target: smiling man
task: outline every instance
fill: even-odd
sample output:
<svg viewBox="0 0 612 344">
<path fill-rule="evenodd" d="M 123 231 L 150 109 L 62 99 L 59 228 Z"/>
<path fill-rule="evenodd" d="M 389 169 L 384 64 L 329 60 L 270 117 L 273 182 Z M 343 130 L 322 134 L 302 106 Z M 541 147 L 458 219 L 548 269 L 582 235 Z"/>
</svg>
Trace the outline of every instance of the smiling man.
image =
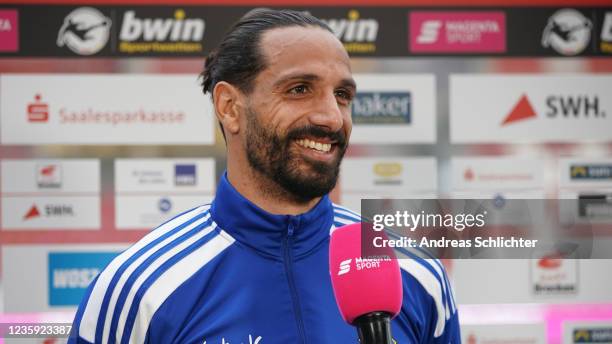
<svg viewBox="0 0 612 344">
<path fill-rule="evenodd" d="M 77 313 L 70 343 L 247 343 L 251 344 L 300 343 L 333 344 L 358 343 L 355 329 L 344 323 L 335 303 L 328 268 L 329 234 L 337 227 L 360 220 L 356 213 L 332 203 L 327 195 L 336 183 L 340 166 L 351 132 L 350 104 L 356 90 L 348 56 L 342 45 L 323 22 L 307 14 L 295 11 L 258 9 L 250 12 L 235 24 L 217 48 L 207 57 L 203 79 L 203 91 L 212 95 L 215 111 L 227 143 L 227 173 L 222 177 L 213 203 L 192 209 L 163 224 L 111 262 L 90 287 Z M 393 335 L 397 343 L 460 343 L 456 308 L 443 266 L 436 260 L 421 258 L 415 255 L 401 264 L 404 290 L 402 311 L 392 322 Z"/>
</svg>

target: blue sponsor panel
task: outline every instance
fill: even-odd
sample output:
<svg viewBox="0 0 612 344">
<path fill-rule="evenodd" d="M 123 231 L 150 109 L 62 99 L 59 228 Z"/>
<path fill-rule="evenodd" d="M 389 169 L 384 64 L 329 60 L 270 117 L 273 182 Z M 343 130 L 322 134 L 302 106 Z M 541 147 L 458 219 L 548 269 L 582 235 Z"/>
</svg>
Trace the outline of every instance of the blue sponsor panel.
<svg viewBox="0 0 612 344">
<path fill-rule="evenodd" d="M 352 118 L 354 124 L 410 124 L 412 115 L 412 98 L 410 92 L 387 92 L 381 91 L 379 92 L 359 92 L 353 100 L 352 105 Z"/>
<path fill-rule="evenodd" d="M 175 164 L 175 185 L 180 186 L 191 186 L 196 185 L 197 180 L 196 177 L 196 164 Z"/>
<path fill-rule="evenodd" d="M 66 252 L 56 253 L 50 252 L 48 255 L 48 274 L 49 306 L 78 306 L 88 286 L 93 280 L 120 252 Z"/>
</svg>

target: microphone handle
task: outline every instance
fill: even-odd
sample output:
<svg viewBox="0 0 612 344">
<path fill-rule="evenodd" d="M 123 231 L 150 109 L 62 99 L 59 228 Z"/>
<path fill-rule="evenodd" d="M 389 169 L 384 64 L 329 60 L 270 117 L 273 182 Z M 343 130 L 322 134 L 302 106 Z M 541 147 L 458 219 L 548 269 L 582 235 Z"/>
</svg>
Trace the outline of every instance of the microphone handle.
<svg viewBox="0 0 612 344">
<path fill-rule="evenodd" d="M 359 316 L 354 320 L 353 325 L 357 327 L 360 344 L 392 344 L 394 343 L 392 338 L 390 321 L 392 316 L 386 312 L 372 312 Z"/>
</svg>

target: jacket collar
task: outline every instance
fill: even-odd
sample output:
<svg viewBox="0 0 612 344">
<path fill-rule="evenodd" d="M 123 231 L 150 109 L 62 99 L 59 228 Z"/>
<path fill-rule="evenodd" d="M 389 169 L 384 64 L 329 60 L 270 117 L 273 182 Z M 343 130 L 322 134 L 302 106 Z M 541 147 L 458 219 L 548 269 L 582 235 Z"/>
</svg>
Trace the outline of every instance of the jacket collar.
<svg viewBox="0 0 612 344">
<path fill-rule="evenodd" d="M 211 216 L 218 226 L 229 234 L 242 244 L 250 247 L 268 256 L 281 257 L 285 254 L 284 249 L 285 245 L 289 246 L 294 257 L 298 257 L 307 254 L 328 239 L 333 220 L 333 206 L 327 194 L 311 209 L 305 213 L 297 215 L 279 215 L 268 213 L 244 197 L 232 186 L 227 178 L 227 173 L 224 173 L 219 183 L 215 198 L 211 206 Z"/>
</svg>

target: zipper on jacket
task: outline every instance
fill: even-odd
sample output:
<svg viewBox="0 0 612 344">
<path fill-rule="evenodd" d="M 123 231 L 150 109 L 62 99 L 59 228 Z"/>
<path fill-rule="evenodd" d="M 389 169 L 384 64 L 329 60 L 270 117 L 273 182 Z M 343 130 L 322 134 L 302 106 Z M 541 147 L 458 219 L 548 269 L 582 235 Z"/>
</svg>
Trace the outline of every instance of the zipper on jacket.
<svg viewBox="0 0 612 344">
<path fill-rule="evenodd" d="M 298 295 L 293 275 L 292 267 L 293 263 L 292 259 L 291 248 L 293 240 L 294 228 L 293 222 L 290 218 L 287 230 L 287 234 L 283 243 L 284 257 L 284 265 L 293 304 L 294 312 L 299 334 L 301 341 L 301 343 L 306 344 L 306 339 L 305 332 Z"/>
</svg>

